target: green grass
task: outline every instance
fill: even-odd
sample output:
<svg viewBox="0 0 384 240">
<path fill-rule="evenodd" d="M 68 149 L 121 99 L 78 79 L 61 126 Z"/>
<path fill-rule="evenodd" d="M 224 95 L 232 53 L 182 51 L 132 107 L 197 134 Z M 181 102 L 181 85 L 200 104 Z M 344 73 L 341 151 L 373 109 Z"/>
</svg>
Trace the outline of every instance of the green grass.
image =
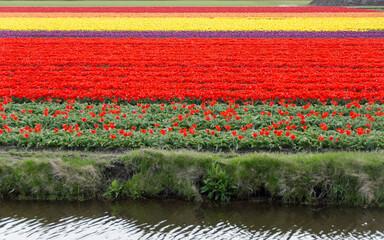
<svg viewBox="0 0 384 240">
<path fill-rule="evenodd" d="M 355 7 L 351 7 L 353 8 L 364 9 L 371 10 L 384 11 L 384 6 L 357 6 Z"/>
<path fill-rule="evenodd" d="M 302 6 L 306 5 L 311 1 L 307 0 L 273 0 L 267 1 L 263 0 L 251 1 L 212 1 L 196 0 L 192 1 L 188 0 L 162 1 L 147 1 L 142 1 L 0 1 L 0 6 L 28 6 L 51 7 L 91 7 L 89 6 L 98 7 L 140 7 L 138 6 L 147 7 L 157 6 L 162 7 L 166 6 L 169 7 L 185 7 L 189 6 L 194 7 L 194 6 L 211 7 L 219 6 L 226 7 L 249 7 L 253 6 L 258 7 L 286 5 L 298 5 Z"/>
<path fill-rule="evenodd" d="M 126 199 L 159 198 L 207 201 L 210 191 L 222 189 L 220 179 L 225 178 L 225 184 L 233 186 L 225 188 L 223 193 L 235 200 L 246 200 L 278 202 L 298 204 L 329 204 L 363 206 L 384 206 L 384 152 L 340 152 L 285 154 L 281 153 L 250 153 L 246 154 L 228 153 L 204 153 L 184 150 L 172 151 L 145 149 L 120 153 L 64 151 L 28 151 L 21 149 L 0 150 L 0 198 L 17 199 L 61 200 L 110 199 Z M 201 191 L 207 182 L 211 183 L 206 191 Z M 212 164 L 218 167 L 212 173 Z M 223 172 L 229 177 L 221 176 Z"/>
</svg>

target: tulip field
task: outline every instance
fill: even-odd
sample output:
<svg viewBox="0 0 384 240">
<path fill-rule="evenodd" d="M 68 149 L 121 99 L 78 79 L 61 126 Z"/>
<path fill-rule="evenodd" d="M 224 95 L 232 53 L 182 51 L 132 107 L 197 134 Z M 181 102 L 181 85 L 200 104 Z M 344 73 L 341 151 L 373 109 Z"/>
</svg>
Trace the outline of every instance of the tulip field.
<svg viewBox="0 0 384 240">
<path fill-rule="evenodd" d="M 149 147 L 169 149 L 224 150 L 254 151 L 259 150 L 287 151 L 324 150 L 384 150 L 384 12 L 340 7 L 0 7 L 0 146 L 8 146 L 74 149 L 130 149 Z"/>
</svg>

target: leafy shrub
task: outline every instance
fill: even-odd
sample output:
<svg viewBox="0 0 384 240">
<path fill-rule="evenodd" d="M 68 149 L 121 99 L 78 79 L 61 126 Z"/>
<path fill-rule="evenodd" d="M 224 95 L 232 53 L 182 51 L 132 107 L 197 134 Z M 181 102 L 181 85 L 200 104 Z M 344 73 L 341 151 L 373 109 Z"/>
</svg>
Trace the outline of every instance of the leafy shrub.
<svg viewBox="0 0 384 240">
<path fill-rule="evenodd" d="M 207 177 L 203 181 L 204 185 L 201 189 L 201 193 L 208 193 L 208 198 L 211 199 L 225 201 L 229 201 L 233 194 L 233 190 L 237 188 L 237 186 L 233 185 L 231 176 L 226 173 L 226 171 L 221 168 L 217 161 L 213 161 L 211 167 L 208 171 Z"/>
</svg>

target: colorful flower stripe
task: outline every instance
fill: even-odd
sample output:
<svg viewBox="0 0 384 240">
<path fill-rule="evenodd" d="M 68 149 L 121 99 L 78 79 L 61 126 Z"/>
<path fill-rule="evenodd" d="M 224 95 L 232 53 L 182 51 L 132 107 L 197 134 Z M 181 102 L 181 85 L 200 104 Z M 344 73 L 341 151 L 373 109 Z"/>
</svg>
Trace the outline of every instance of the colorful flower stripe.
<svg viewBox="0 0 384 240">
<path fill-rule="evenodd" d="M 375 12 L 375 10 L 358 9 L 342 7 L 0 7 L 0 12 L 94 12 L 101 13 L 99 12 L 114 13 L 126 12 L 135 13 L 142 13 L 146 12 L 151 13 L 199 13 L 222 12 L 242 13 L 246 12 L 265 13 L 290 13 L 317 12 Z"/>
<path fill-rule="evenodd" d="M 210 149 L 319 149 L 326 148 L 349 149 L 383 149 L 384 53 L 384 12 L 378 12 L 344 8 L 0 8 L 0 78 L 0 145 L 91 148 L 156 147 Z"/>
<path fill-rule="evenodd" d="M 384 38 L 384 31 L 370 31 L 366 32 L 346 31 L 324 32 L 310 32 L 288 31 L 228 31 L 151 31 L 0 31 L 0 38 L 150 38 L 154 39 L 165 38 L 268 38 L 297 38 L 302 39 L 313 38 L 326 38 L 324 39 L 334 38 L 343 39 L 348 38 L 377 39 Z"/>
<path fill-rule="evenodd" d="M 31 31 L 45 30 L 52 31 L 56 30 L 61 31 L 375 31 L 384 29 L 384 18 L 378 17 L 376 18 L 0 18 L 0 30 Z"/>
<path fill-rule="evenodd" d="M 41 13 L 43 12 L 0 12 L 0 17 L 27 17 L 31 18 L 35 17 L 46 18 L 72 17 L 75 18 L 79 17 L 83 18 L 85 17 L 89 18 L 104 17 L 122 17 L 141 18 L 146 17 L 153 18 L 159 18 L 178 17 L 176 18 L 186 17 L 195 18 L 200 17 L 205 18 L 228 17 L 247 18 L 251 17 L 260 18 L 274 18 L 297 17 L 301 18 L 306 17 L 328 17 L 326 18 L 335 17 L 384 17 L 384 11 L 380 12 L 350 12 L 330 13 L 326 12 L 322 13 L 283 13 L 285 12 L 279 13 L 219 13 L 221 12 L 215 13 L 89 13 L 55 12 Z"/>
<path fill-rule="evenodd" d="M 0 39 L 0 96 L 30 99 L 36 98 L 85 98 L 100 99 L 117 97 L 124 100 L 190 98 L 218 100 L 239 99 L 267 100 L 277 98 L 284 99 L 311 99 L 323 101 L 330 99 L 357 99 L 384 100 L 384 39 L 251 39 L 77 39 L 67 38 L 65 39 Z"/>
</svg>

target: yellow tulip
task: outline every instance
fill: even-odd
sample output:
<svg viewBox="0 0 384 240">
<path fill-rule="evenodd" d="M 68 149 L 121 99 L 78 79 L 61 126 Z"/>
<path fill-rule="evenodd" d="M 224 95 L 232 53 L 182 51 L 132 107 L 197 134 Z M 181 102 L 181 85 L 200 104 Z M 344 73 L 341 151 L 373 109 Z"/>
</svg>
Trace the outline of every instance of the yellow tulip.
<svg viewBox="0 0 384 240">
<path fill-rule="evenodd" d="M 12 18 L 0 18 L 0 30 L 21 30 L 28 31 L 41 30 L 52 31 L 56 30 L 69 31 L 73 30 L 94 31 L 361 31 L 384 30 L 384 17 L 366 18 L 353 18 L 343 17 L 321 18 L 113 18 L 109 17 L 103 18 Z"/>
</svg>

